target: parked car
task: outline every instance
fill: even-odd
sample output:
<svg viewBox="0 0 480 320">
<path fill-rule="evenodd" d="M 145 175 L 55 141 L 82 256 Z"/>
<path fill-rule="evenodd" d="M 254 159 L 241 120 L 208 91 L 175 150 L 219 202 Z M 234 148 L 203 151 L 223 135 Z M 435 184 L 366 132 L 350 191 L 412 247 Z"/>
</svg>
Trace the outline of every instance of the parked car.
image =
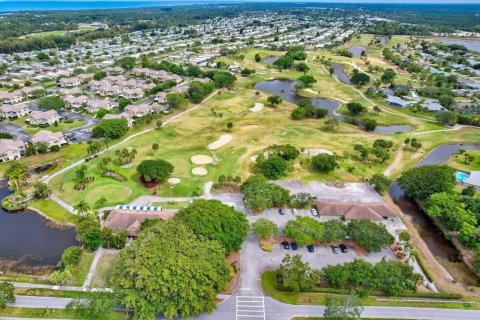
<svg viewBox="0 0 480 320">
<path fill-rule="evenodd" d="M 313 253 L 315 250 L 313 245 L 311 244 L 307 246 L 308 251 Z"/>
<path fill-rule="evenodd" d="M 339 249 L 338 246 L 334 245 L 333 246 L 332 244 L 331 249 L 334 254 L 338 254 L 339 253 Z"/>
<path fill-rule="evenodd" d="M 344 244 L 340 244 L 339 246 L 341 251 L 344 253 L 347 253 L 348 251 L 348 249 L 346 245 Z"/>
<path fill-rule="evenodd" d="M 297 250 L 298 248 L 298 246 L 296 242 L 291 242 L 292 251 L 293 250 Z"/>
<path fill-rule="evenodd" d="M 280 244 L 282 244 L 284 249 L 288 250 L 290 247 L 290 246 L 288 242 L 289 241 L 284 241 Z"/>
<path fill-rule="evenodd" d="M 285 215 L 285 209 L 283 208 L 279 208 L 279 210 L 278 210 L 280 215 Z"/>
<path fill-rule="evenodd" d="M 297 214 L 297 211 L 294 207 L 292 210 L 292 214 L 295 215 Z"/>
<path fill-rule="evenodd" d="M 312 207 L 311 212 L 313 216 L 318 216 L 318 211 L 314 208 L 313 209 Z"/>
</svg>

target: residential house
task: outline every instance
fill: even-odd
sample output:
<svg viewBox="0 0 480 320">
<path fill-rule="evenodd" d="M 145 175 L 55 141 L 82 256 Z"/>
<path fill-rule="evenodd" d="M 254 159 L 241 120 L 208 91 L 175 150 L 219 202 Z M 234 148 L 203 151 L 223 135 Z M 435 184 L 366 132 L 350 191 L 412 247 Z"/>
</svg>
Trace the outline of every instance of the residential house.
<svg viewBox="0 0 480 320">
<path fill-rule="evenodd" d="M 39 86 L 36 86 L 32 87 L 25 87 L 20 90 L 23 95 L 28 99 L 33 97 L 33 93 L 36 91 L 43 91 L 44 89 L 43 87 Z"/>
<path fill-rule="evenodd" d="M 404 100 L 402 98 L 395 96 L 389 96 L 388 98 L 384 100 L 387 103 L 395 107 L 400 108 L 404 108 L 413 105 L 413 102 Z"/>
<path fill-rule="evenodd" d="M 39 143 L 44 143 L 49 147 L 55 146 L 55 145 L 60 147 L 64 145 L 68 143 L 67 142 L 62 132 L 53 132 L 46 130 L 41 130 L 35 134 L 31 137 L 31 142 L 35 145 Z"/>
<path fill-rule="evenodd" d="M 15 105 L 1 105 L 0 108 L 0 116 L 9 119 L 21 118 L 28 115 L 29 111 L 28 105 L 24 104 L 17 104 Z"/>
<path fill-rule="evenodd" d="M 155 97 L 154 100 L 155 101 L 161 104 L 165 104 L 167 100 L 166 97 L 166 93 L 164 92 L 158 92 Z"/>
<path fill-rule="evenodd" d="M 123 89 L 120 95 L 126 99 L 129 99 L 134 100 L 142 98 L 144 94 L 144 90 L 143 90 L 140 88 L 136 88 L 134 89 Z"/>
<path fill-rule="evenodd" d="M 54 125 L 54 124 L 59 122 L 60 120 L 60 116 L 56 110 L 50 110 L 46 111 L 33 111 L 30 113 L 29 120 L 30 124 L 35 125 Z"/>
<path fill-rule="evenodd" d="M 126 112 L 122 112 L 124 113 L 116 114 L 106 114 L 102 119 L 108 120 L 109 119 L 127 119 L 128 123 L 128 127 L 130 127 L 133 125 L 134 121 Z"/>
<path fill-rule="evenodd" d="M 88 99 L 87 96 L 82 95 L 77 97 L 75 96 L 69 95 L 64 98 L 64 99 L 66 106 L 71 108 L 78 109 L 83 107 L 86 103 Z"/>
<path fill-rule="evenodd" d="M 79 77 L 74 77 L 70 78 L 61 78 L 59 81 L 60 86 L 64 88 L 70 88 L 77 87 L 81 85 L 82 81 Z"/>
<path fill-rule="evenodd" d="M 25 147 L 24 142 L 20 140 L 6 139 L 0 139 L 0 162 L 4 162 L 21 158 L 22 155 L 25 149 Z"/>
<path fill-rule="evenodd" d="M 114 106 L 111 102 L 107 100 L 93 99 L 88 99 L 86 103 L 86 110 L 90 113 L 95 113 L 101 109 L 112 110 Z"/>
<path fill-rule="evenodd" d="M 428 102 L 426 103 L 420 104 L 421 106 L 422 107 L 427 109 L 432 112 L 437 112 L 445 110 L 444 107 L 437 103 L 433 102 Z"/>
<path fill-rule="evenodd" d="M 129 116 L 133 118 L 134 117 L 141 117 L 146 115 L 152 112 L 152 108 L 148 104 L 142 103 L 144 104 L 134 105 L 129 105 L 125 107 L 125 111 L 128 115 Z"/>
<path fill-rule="evenodd" d="M 71 95 L 75 95 L 81 93 L 81 92 L 80 88 L 76 87 L 74 88 L 62 88 L 58 90 L 58 93 L 65 96 Z"/>
<path fill-rule="evenodd" d="M 2 101 L 6 104 L 15 104 L 21 102 L 24 98 L 24 97 L 23 93 L 19 90 L 11 92 L 0 91 L 0 100 L 4 100 Z"/>
</svg>

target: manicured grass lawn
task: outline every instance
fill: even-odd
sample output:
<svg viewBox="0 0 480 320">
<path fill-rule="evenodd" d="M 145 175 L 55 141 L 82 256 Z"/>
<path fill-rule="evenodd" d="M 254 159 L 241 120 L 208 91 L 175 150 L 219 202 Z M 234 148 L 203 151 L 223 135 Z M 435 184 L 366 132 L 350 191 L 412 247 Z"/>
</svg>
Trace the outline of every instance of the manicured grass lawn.
<svg viewBox="0 0 480 320">
<path fill-rule="evenodd" d="M 15 294 L 18 295 L 39 296 L 46 297 L 71 298 L 76 298 L 81 297 L 85 294 L 81 291 L 72 291 L 56 290 L 40 288 L 33 288 L 15 287 Z"/>
<path fill-rule="evenodd" d="M 457 153 L 452 155 L 447 162 L 447 164 L 458 170 L 466 172 L 476 171 L 480 170 L 480 151 L 471 150 L 467 150 L 464 154 L 461 154 Z M 466 164 L 465 161 L 465 154 L 470 155 L 474 157 L 474 159 L 470 164 Z"/>
<path fill-rule="evenodd" d="M 101 257 L 98 263 L 91 283 L 92 287 L 105 288 L 111 287 L 108 280 L 110 273 L 110 268 L 112 264 L 119 255 L 116 253 L 108 253 L 104 252 Z"/>
<path fill-rule="evenodd" d="M 90 268 L 92 264 L 94 257 L 94 253 L 88 253 L 84 251 L 83 251 L 79 261 L 73 271 L 73 279 L 69 282 L 72 282 L 69 284 L 76 286 L 82 286 L 84 282 Z"/>
<path fill-rule="evenodd" d="M 24 131 L 30 134 L 34 134 L 41 130 L 46 130 L 54 132 L 58 132 L 72 129 L 77 128 L 86 124 L 87 123 L 85 120 L 81 119 L 73 119 L 75 120 L 71 123 L 61 122 L 56 126 L 55 125 L 44 128 L 28 126 Z"/>
<path fill-rule="evenodd" d="M 325 293 L 311 293 L 303 292 L 297 293 L 280 291 L 276 289 L 276 283 L 274 271 L 267 271 L 262 274 L 261 282 L 263 290 L 271 297 L 281 302 L 297 305 L 324 305 L 329 294 Z M 446 302 L 416 301 L 415 302 L 403 301 L 399 298 L 392 297 L 391 299 L 379 300 L 375 297 L 360 298 L 363 306 L 384 306 L 407 307 L 438 308 L 455 309 L 480 310 L 480 305 L 476 304 L 472 304 L 465 301 L 464 303 Z"/>
<path fill-rule="evenodd" d="M 61 30 L 58 30 L 54 31 L 44 31 L 46 32 L 33 33 L 25 36 L 25 37 L 34 38 L 43 38 L 49 36 L 56 36 L 63 35 L 68 32 L 67 31 Z"/>
<path fill-rule="evenodd" d="M 52 200 L 50 199 L 43 199 L 37 200 L 29 205 L 34 209 L 38 210 L 42 213 L 55 220 L 55 221 L 71 223 L 76 224 L 79 218 L 77 215 L 72 214 Z"/>
<path fill-rule="evenodd" d="M 73 312 L 61 309 L 43 308 L 24 308 L 8 307 L 0 308 L 0 316 L 20 318 L 34 318 L 57 319 L 82 319 Z M 114 312 L 112 311 L 108 319 L 113 320 L 127 319 L 123 313 L 119 312 Z"/>
</svg>

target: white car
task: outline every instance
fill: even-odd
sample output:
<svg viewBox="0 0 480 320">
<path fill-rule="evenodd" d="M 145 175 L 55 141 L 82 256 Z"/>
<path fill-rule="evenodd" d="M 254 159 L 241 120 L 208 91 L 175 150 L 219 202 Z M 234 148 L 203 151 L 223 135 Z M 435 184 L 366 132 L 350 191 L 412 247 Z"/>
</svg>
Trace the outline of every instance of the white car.
<svg viewBox="0 0 480 320">
<path fill-rule="evenodd" d="M 297 211 L 294 207 L 292 210 L 292 214 L 295 215 L 297 214 Z"/>
<path fill-rule="evenodd" d="M 312 207 L 311 212 L 313 216 L 318 216 L 318 211 L 314 208 L 313 209 Z"/>
</svg>

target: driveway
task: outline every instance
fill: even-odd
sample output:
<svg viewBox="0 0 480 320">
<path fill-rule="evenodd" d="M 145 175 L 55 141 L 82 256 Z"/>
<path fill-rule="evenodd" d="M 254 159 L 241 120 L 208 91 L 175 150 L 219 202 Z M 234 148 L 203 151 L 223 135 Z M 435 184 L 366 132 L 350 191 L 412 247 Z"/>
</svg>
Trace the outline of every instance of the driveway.
<svg viewBox="0 0 480 320">
<path fill-rule="evenodd" d="M 21 127 L 14 124 L 0 124 L 0 132 L 5 132 L 9 133 L 13 135 L 17 138 L 20 139 L 25 142 L 29 140 L 31 136 L 29 134 L 25 133 Z"/>
<path fill-rule="evenodd" d="M 61 111 L 59 112 L 64 118 L 75 119 L 81 119 L 86 121 L 87 123 L 80 127 L 64 131 L 64 133 L 72 133 L 77 139 L 75 142 L 87 141 L 91 139 L 93 135 L 90 129 L 95 126 L 99 121 L 96 119 L 77 113 L 69 111 Z"/>
</svg>

